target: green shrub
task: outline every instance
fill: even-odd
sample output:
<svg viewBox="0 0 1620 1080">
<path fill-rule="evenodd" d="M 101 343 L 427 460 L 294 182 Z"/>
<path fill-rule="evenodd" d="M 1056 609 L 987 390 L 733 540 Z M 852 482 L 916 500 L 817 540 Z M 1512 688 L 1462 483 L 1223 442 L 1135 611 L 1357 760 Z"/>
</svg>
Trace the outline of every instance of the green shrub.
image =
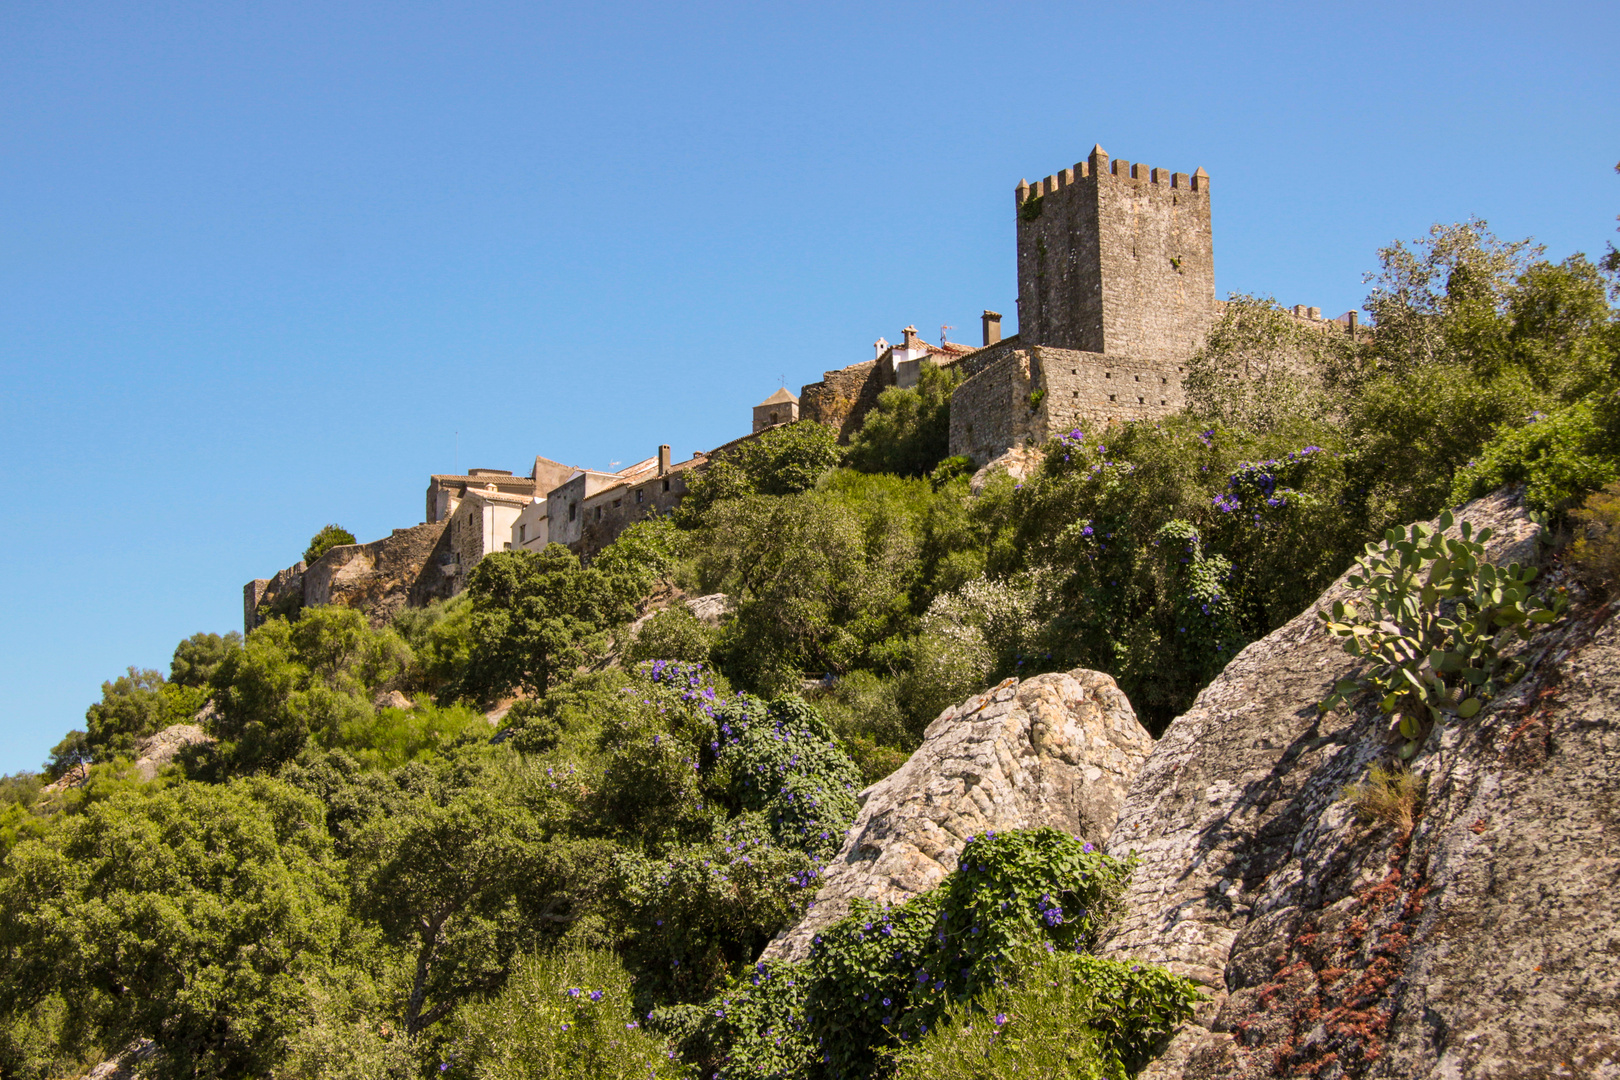
<svg viewBox="0 0 1620 1080">
<path fill-rule="evenodd" d="M 1510 483 L 1524 483 L 1526 503 L 1538 512 L 1559 514 L 1569 509 L 1587 494 L 1620 477 L 1620 413 L 1612 394 L 1591 397 L 1549 414 L 1534 412 L 1522 426 L 1504 428 L 1482 448 L 1478 457 L 1457 472 L 1448 501 L 1456 507 Z"/>
<path fill-rule="evenodd" d="M 437 754 L 460 742 L 487 740 L 494 730 L 482 713 L 465 705 L 437 706 L 424 697 L 411 709 L 390 707 L 357 714 L 339 722 L 335 730 L 323 734 L 321 741 L 324 746 L 347 751 L 366 768 L 391 769 L 417 759 Z"/>
<path fill-rule="evenodd" d="M 1190 1017 L 1198 995 L 1191 983 L 1160 969 L 1072 953 L 1054 952 L 1024 959 L 1014 979 L 990 988 L 974 999 L 952 1002 L 928 1033 L 893 1052 L 895 1080 L 999 1080 L 1011 1076 L 1045 1077 L 1054 1080 L 1109 1080 L 1136 1073 L 1161 1051 L 1175 1030 Z"/>
<path fill-rule="evenodd" d="M 332 547 L 357 544 L 357 540 L 352 533 L 335 524 L 328 524 L 312 537 L 303 555 L 303 561 L 311 566 Z"/>
<path fill-rule="evenodd" d="M 956 368 L 941 368 L 925 363 L 920 372 L 918 384 L 912 388 L 892 387 L 883 391 L 851 439 L 846 459 L 850 467 L 859 471 L 922 477 L 932 474 L 949 453 L 949 411 L 952 393 L 963 377 Z"/>
<path fill-rule="evenodd" d="M 1162 972 L 1084 956 L 1115 913 L 1131 864 L 1112 859 L 1056 829 L 987 834 L 967 842 L 958 869 L 933 890 L 890 908 L 855 899 L 849 915 L 815 937 L 808 959 L 795 963 L 758 963 L 725 986 L 702 1009 L 666 1010 L 657 1019 L 680 1037 L 688 1054 L 723 1080 L 760 1080 L 777 1075 L 857 1079 L 881 1072 L 886 1053 L 955 1021 L 963 1004 L 1017 982 L 1032 950 L 1069 955 L 1065 977 L 1076 995 L 1084 983 L 1095 991 L 1085 1018 L 1099 1034 L 1102 1061 L 1139 1063 L 1183 1017 L 1194 996 L 1188 983 Z"/>
<path fill-rule="evenodd" d="M 625 651 L 625 662 L 630 663 L 660 659 L 699 662 L 708 661 L 719 632 L 698 620 L 684 602 L 677 602 L 654 613 L 643 624 Z"/>
<path fill-rule="evenodd" d="M 675 1080 L 692 1074 L 663 1040 L 649 1034 L 633 1007 L 630 978 L 610 952 L 579 950 L 527 956 L 520 960 L 501 994 L 464 1010 L 444 1046 L 444 1058 L 431 1075 L 482 1080 L 531 1080 L 538 1077 L 585 1080 Z"/>
<path fill-rule="evenodd" d="M 230 652 L 241 647 L 243 639 L 241 634 L 233 631 L 223 635 L 208 633 L 196 633 L 178 644 L 171 660 L 169 681 L 173 685 L 196 688 L 206 687 L 213 672 Z"/>
</svg>

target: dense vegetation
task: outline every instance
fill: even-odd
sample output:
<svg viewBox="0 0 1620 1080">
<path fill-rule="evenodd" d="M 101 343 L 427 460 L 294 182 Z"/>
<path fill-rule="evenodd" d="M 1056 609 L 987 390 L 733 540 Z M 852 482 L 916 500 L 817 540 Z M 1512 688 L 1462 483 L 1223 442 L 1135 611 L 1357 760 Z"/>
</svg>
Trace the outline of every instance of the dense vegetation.
<svg viewBox="0 0 1620 1080">
<path fill-rule="evenodd" d="M 894 909 L 861 908 L 822 935 L 806 961 L 756 963 L 762 945 L 803 912 L 856 810 L 855 791 L 902 763 L 940 709 L 1002 677 L 1087 666 L 1111 672 L 1156 733 L 1244 646 L 1300 612 L 1372 537 L 1512 481 L 1553 518 L 1617 514 L 1581 500 L 1620 477 L 1620 334 L 1610 290 L 1620 257 L 1548 263 L 1532 245 L 1499 242 L 1477 221 L 1386 249 L 1368 303 L 1375 329 L 1355 338 L 1306 328 L 1267 300 L 1235 297 L 1188 376 L 1189 411 L 1158 422 L 1065 433 L 1029 477 L 969 476 L 946 454 L 951 374 L 928 371 L 917 389 L 887 391 L 848 449 L 815 423 L 777 428 L 714 462 L 673 517 L 639 522 L 587 565 L 562 548 L 487 556 L 461 596 L 376 627 L 348 608 L 289 610 L 247 636 L 198 634 L 177 646 L 169 673 L 133 669 L 109 682 L 42 771 L 0 779 L 0 1077 L 62 1076 L 146 1038 L 154 1077 L 820 1077 L 1128 1074 L 1149 1058 L 1192 1001 L 1181 979 L 1091 956 L 1131 867 L 1050 830 L 976 837 L 940 887 Z M 150 734 L 194 721 L 211 736 L 144 783 L 131 763 Z M 721 591 L 732 613 L 716 626 L 668 598 Z M 1579 556 L 1614 577 L 1614 537 L 1597 531 Z"/>
</svg>

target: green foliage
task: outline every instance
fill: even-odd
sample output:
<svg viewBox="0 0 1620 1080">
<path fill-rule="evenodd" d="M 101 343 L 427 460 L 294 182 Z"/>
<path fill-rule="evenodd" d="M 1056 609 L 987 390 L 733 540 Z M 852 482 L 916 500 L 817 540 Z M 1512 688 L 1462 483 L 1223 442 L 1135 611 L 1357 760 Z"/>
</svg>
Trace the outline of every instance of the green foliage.
<svg viewBox="0 0 1620 1080">
<path fill-rule="evenodd" d="M 684 602 L 676 602 L 652 614 L 642 625 L 625 651 L 625 662 L 630 663 L 660 659 L 699 662 L 707 662 L 718 636 L 718 632 L 697 619 Z"/>
<path fill-rule="evenodd" d="M 488 700 L 516 689 L 543 696 L 552 685 L 581 665 L 605 655 L 610 645 L 612 628 L 630 620 L 634 608 L 620 581 L 594 567 L 583 567 L 578 558 L 561 545 L 551 544 L 543 551 L 499 551 L 483 558 L 470 574 L 467 590 L 473 607 L 468 627 L 471 655 L 462 687 L 469 694 Z"/>
<path fill-rule="evenodd" d="M 51 749 L 50 756 L 43 766 L 44 776 L 51 781 L 57 781 L 80 767 L 89 765 L 94 758 L 86 733 L 75 729 L 71 731 Z"/>
<path fill-rule="evenodd" d="M 1326 388 L 1342 380 L 1344 371 L 1352 365 L 1353 344 L 1347 335 L 1306 326 L 1271 299 L 1240 295 L 1230 297 L 1204 342 L 1189 360 L 1184 386 L 1188 408 L 1196 415 L 1229 426 L 1263 433 L 1310 418 L 1320 419 L 1331 411 Z"/>
<path fill-rule="evenodd" d="M 429 693 L 442 704 L 449 704 L 463 696 L 465 678 L 471 664 L 472 646 L 471 626 L 473 611 L 471 595 L 463 592 L 446 601 L 435 600 L 424 608 L 405 608 L 394 618 L 393 627 L 411 649 L 412 659 L 409 675 L 411 685 Z"/>
<path fill-rule="evenodd" d="M 1016 571 L 1027 572 L 1031 598 L 1000 605 L 1007 631 L 989 639 L 990 679 L 1085 665 L 1114 675 L 1150 730 L 1162 730 L 1239 648 L 1298 614 L 1338 572 L 1357 533 L 1340 502 L 1344 488 L 1343 457 L 1308 440 L 1333 436 L 1329 429 L 1278 429 L 1263 436 L 1222 428 L 1199 430 L 1197 420 L 1184 416 L 1110 430 L 1106 443 L 1074 430 L 1050 445 L 1042 471 L 1013 492 L 1007 513 L 1017 525 L 1009 559 L 990 570 L 1012 586 Z M 970 601 L 969 613 L 983 606 L 988 620 L 997 608 Z M 962 617 L 963 643 L 969 645 L 971 620 Z"/>
<path fill-rule="evenodd" d="M 115 757 L 132 755 L 138 741 L 174 723 L 190 722 L 194 713 L 203 704 L 202 695 L 170 684 L 155 670 L 137 670 L 131 666 L 126 674 L 102 685 L 102 700 L 90 706 L 86 713 L 86 745 L 95 761 L 110 761 Z"/>
<path fill-rule="evenodd" d="M 1613 392 L 1604 392 L 1548 414 L 1534 412 L 1524 427 L 1506 428 L 1484 446 L 1477 460 L 1470 462 L 1456 473 L 1448 501 L 1457 506 L 1511 483 L 1524 483 L 1526 503 L 1538 512 L 1558 514 L 1568 510 L 1583 497 L 1620 477 L 1620 409 Z"/>
<path fill-rule="evenodd" d="M 834 429 L 813 421 L 802 421 L 773 428 L 736 444 L 715 457 L 702 472 L 690 481 L 676 519 L 689 527 L 701 524 L 710 507 L 719 502 L 753 495 L 788 496 L 814 487 L 821 477 L 840 463 L 843 457 Z"/>
<path fill-rule="evenodd" d="M 229 653 L 242 646 L 242 635 L 233 631 L 223 635 L 212 633 L 197 633 L 179 643 L 174 651 L 171 661 L 169 681 L 171 685 L 201 689 L 208 687 L 211 676 Z"/>
<path fill-rule="evenodd" d="M 1341 681 L 1321 706 L 1326 711 L 1361 690 L 1376 690 L 1382 712 L 1391 718 L 1406 740 L 1400 756 L 1410 759 L 1420 746 L 1426 720 L 1434 725 L 1474 716 L 1504 686 L 1516 680 L 1524 666 L 1507 651 L 1511 642 L 1528 639 L 1536 629 L 1558 620 L 1566 602 L 1561 594 L 1549 605 L 1530 591 L 1538 569 L 1515 562 L 1504 568 L 1483 560 L 1491 529 L 1473 530 L 1470 522 L 1460 523 L 1460 540 L 1444 536 L 1454 519 L 1448 510 L 1438 520 L 1439 530 L 1422 523 L 1388 531 L 1382 544 L 1368 544 L 1349 580 L 1351 587 L 1366 590 L 1365 615 L 1354 604 L 1336 600 L 1331 611 L 1319 612 L 1329 632 L 1343 639 L 1346 653 L 1372 662 L 1369 674 Z"/>
<path fill-rule="evenodd" d="M 238 774 L 273 768 L 298 756 L 312 736 L 329 746 L 341 741 L 344 729 L 371 722 L 376 714 L 371 702 L 377 691 L 401 677 L 410 660 L 409 649 L 392 629 L 372 631 L 360 611 L 325 605 L 307 610 L 295 624 L 275 618 L 254 630 L 240 649 L 229 651 L 210 677 L 216 711 L 207 726 L 219 743 L 193 760 L 199 775 Z"/>
<path fill-rule="evenodd" d="M 672 848 L 661 859 L 628 852 L 617 859 L 615 886 L 628 935 L 622 948 L 626 963 L 635 976 L 640 1003 L 704 1000 L 758 953 L 777 930 L 802 916 L 810 896 L 805 887 L 813 875 L 813 864 L 801 848 L 780 845 L 759 813 L 747 813 L 731 821 L 709 841 Z"/>
<path fill-rule="evenodd" d="M 335 524 L 328 524 L 312 537 L 303 555 L 303 561 L 311 566 L 327 551 L 336 546 L 357 544 L 357 540 L 352 533 Z"/>
<path fill-rule="evenodd" d="M 19 844 L 8 856 L 0 890 L 0 1016 L 17 1018 L 59 992 L 87 1017 L 104 1049 L 150 1037 L 161 1052 L 145 1073 L 156 1078 L 232 1076 L 267 1072 L 309 1004 L 310 985 L 338 971 L 360 941 L 343 919 L 343 887 L 316 800 L 276 781 L 256 779 L 215 786 L 196 784 L 127 790 L 57 820 L 48 837 Z"/>
<path fill-rule="evenodd" d="M 927 1035 L 894 1051 L 895 1080 L 996 1080 L 1013 1075 L 1069 1080 L 1109 1080 L 1134 1074 L 1156 1055 L 1181 1023 L 1189 1019 L 1198 996 L 1190 983 L 1158 968 L 1137 966 L 1087 955 L 1058 952 L 1026 961 L 1014 981 L 992 987 L 972 1001 L 954 1001 Z"/>
<path fill-rule="evenodd" d="M 615 668 L 579 675 L 557 686 L 544 699 L 526 699 L 514 703 L 504 719 L 503 736 L 525 754 L 560 754 L 563 758 L 584 759 L 596 753 L 599 737 L 609 717 L 623 710 L 626 686 L 631 683 L 630 677 Z"/>
<path fill-rule="evenodd" d="M 660 585 L 669 585 L 688 546 L 688 535 L 677 528 L 672 518 L 666 516 L 637 522 L 631 525 L 595 557 L 591 565 L 616 584 L 621 595 L 630 602 L 640 601 Z"/>
<path fill-rule="evenodd" d="M 463 704 L 439 707 L 424 698 L 409 709 L 389 707 L 358 714 L 340 722 L 337 728 L 321 739 L 324 746 L 348 751 L 366 768 L 391 769 L 411 761 L 444 753 L 456 745 L 487 740 L 492 733 L 491 725 L 482 712 Z"/>
<path fill-rule="evenodd" d="M 518 961 L 512 978 L 500 994 L 467 1009 L 456 1024 L 445 1061 L 433 1075 L 484 1080 L 530 1080 L 537 1077 L 585 1080 L 674 1080 L 692 1075 L 663 1041 L 649 1034 L 633 1009 L 629 977 L 610 952 L 577 950 L 527 956 Z"/>
<path fill-rule="evenodd" d="M 921 477 L 930 475 L 949 454 L 949 412 L 951 396 L 962 377 L 955 368 L 941 368 L 924 363 L 916 387 L 903 389 L 894 386 L 883 391 L 851 440 L 847 455 L 848 466 L 859 471 Z"/>
<path fill-rule="evenodd" d="M 750 1080 L 786 1076 L 859 1078 L 883 1072 L 886 1054 L 949 1026 L 978 1022 L 969 1011 L 1022 984 L 1033 997 L 1055 980 L 1077 1007 L 1072 1023 L 1089 1025 L 1096 1039 L 1095 1056 L 1117 1077 L 1124 1061 L 1136 1069 L 1189 1011 L 1192 984 L 1165 973 L 1083 955 L 1115 911 L 1131 864 L 1110 859 L 1057 830 L 1043 829 L 970 838 L 955 872 L 933 890 L 889 909 L 856 899 L 849 915 L 815 938 L 809 958 L 797 963 L 755 963 L 700 1008 L 662 1010 L 655 1019 L 682 1039 L 684 1052 L 722 1080 Z"/>
<path fill-rule="evenodd" d="M 549 825 L 562 809 L 560 799 L 534 768 L 518 768 L 510 755 L 495 751 L 475 762 L 477 783 L 424 784 L 402 807 L 372 819 L 354 839 L 357 912 L 376 923 L 387 940 L 411 955 L 411 971 L 401 1010 L 401 1026 L 410 1037 L 439 1021 L 469 997 L 499 989 L 508 977 L 514 955 L 558 934 L 581 913 L 582 899 L 607 872 L 607 848 L 595 842 L 552 837 Z"/>
</svg>

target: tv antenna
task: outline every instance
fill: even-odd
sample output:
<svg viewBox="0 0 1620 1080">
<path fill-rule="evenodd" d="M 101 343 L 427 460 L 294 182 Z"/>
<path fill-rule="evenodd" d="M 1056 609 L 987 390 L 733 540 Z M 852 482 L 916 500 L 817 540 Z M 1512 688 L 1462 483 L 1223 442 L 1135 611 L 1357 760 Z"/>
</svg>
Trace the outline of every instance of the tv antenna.
<svg viewBox="0 0 1620 1080">
<path fill-rule="evenodd" d="M 940 342 L 942 347 L 947 344 L 947 336 L 946 332 L 950 329 L 954 329 L 954 326 L 946 325 L 942 325 Z"/>
</svg>

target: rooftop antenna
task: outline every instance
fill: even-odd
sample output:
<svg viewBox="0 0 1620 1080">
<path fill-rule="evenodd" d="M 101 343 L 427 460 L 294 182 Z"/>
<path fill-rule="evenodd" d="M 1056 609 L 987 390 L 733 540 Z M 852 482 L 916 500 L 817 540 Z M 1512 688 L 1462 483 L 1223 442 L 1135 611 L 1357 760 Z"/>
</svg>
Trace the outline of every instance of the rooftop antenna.
<svg viewBox="0 0 1620 1080">
<path fill-rule="evenodd" d="M 785 374 L 779 374 L 778 378 L 779 384 L 785 388 L 786 378 Z"/>
<path fill-rule="evenodd" d="M 946 332 L 950 329 L 954 329 L 954 326 L 942 325 L 941 328 L 941 347 L 945 346 L 947 343 L 947 337 Z"/>
</svg>

